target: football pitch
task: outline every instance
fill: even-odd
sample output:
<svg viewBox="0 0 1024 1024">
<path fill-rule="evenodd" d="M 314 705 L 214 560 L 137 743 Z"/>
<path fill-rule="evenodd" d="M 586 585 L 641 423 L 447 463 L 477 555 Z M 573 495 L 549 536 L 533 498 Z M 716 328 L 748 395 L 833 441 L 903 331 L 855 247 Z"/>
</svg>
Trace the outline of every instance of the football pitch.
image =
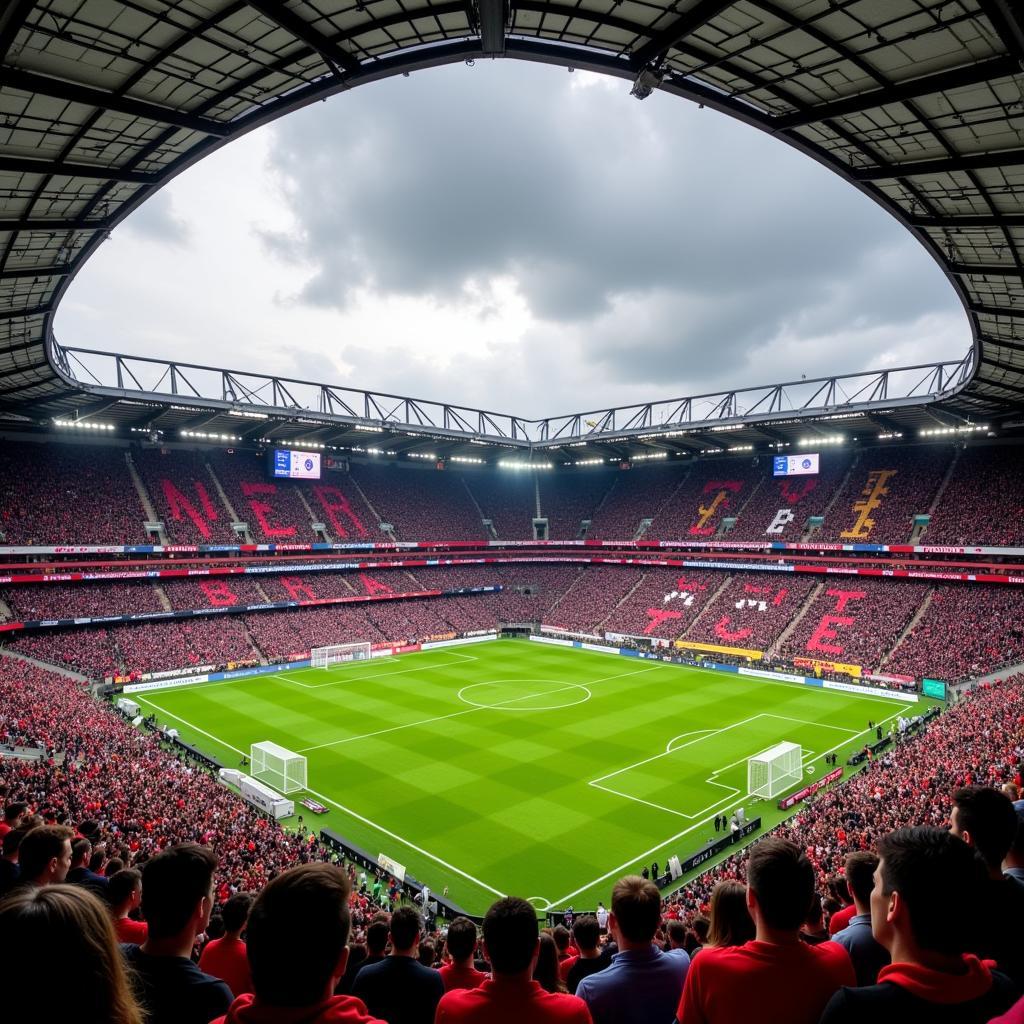
<svg viewBox="0 0 1024 1024">
<path fill-rule="evenodd" d="M 527 896 L 539 909 L 591 908 L 608 899 L 615 878 L 675 854 L 684 859 L 715 837 L 714 816 L 741 806 L 769 828 L 785 816 L 771 802 L 746 797 L 746 759 L 784 740 L 802 745 L 808 781 L 824 773 L 824 754 L 835 751 L 840 763 L 869 739 L 868 720 L 886 725 L 900 714 L 921 714 L 932 701 L 908 705 L 901 701 L 517 640 L 501 640 L 399 656 L 131 695 L 192 744 L 234 767 L 254 742 L 269 740 L 308 757 L 308 794 L 331 810 L 320 817 L 298 807 L 310 828 L 330 827 L 375 856 L 380 852 L 407 866 L 409 873 L 472 913 L 482 913 L 499 894 Z"/>
</svg>

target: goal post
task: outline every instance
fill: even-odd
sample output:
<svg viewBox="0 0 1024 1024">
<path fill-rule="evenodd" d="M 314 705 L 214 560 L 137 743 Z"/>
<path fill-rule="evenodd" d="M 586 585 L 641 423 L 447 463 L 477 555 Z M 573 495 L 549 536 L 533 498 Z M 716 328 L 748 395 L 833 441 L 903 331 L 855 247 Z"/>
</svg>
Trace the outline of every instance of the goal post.
<svg viewBox="0 0 1024 1024">
<path fill-rule="evenodd" d="M 748 795 L 764 799 L 772 799 L 803 781 L 803 771 L 802 748 L 797 744 L 789 742 L 782 742 L 748 759 Z"/>
<path fill-rule="evenodd" d="M 336 644 L 311 649 L 311 668 L 328 668 L 334 665 L 354 661 L 369 660 L 372 655 L 370 642 L 359 642 L 355 643 Z"/>
<path fill-rule="evenodd" d="M 307 784 L 307 761 L 306 757 L 268 741 L 252 744 L 250 757 L 252 777 L 285 795 L 305 789 Z"/>
</svg>

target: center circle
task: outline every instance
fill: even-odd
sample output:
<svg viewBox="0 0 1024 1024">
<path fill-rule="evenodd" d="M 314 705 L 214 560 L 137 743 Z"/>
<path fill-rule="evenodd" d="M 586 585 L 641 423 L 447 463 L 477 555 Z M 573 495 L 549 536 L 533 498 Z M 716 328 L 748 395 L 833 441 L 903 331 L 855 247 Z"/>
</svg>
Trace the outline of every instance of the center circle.
<svg viewBox="0 0 1024 1024">
<path fill-rule="evenodd" d="M 555 710 L 574 706 L 590 699 L 592 692 L 584 685 L 567 683 L 556 679 L 496 679 L 467 685 L 458 692 L 459 699 L 473 707 L 516 712 Z"/>
</svg>

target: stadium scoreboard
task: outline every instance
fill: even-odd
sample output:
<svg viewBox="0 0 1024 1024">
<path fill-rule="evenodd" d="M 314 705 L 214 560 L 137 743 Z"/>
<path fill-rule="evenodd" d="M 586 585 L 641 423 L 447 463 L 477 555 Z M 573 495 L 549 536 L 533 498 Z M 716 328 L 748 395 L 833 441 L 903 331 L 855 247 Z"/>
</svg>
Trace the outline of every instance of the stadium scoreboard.
<svg viewBox="0 0 1024 1024">
<path fill-rule="evenodd" d="M 269 472 L 271 477 L 279 479 L 321 479 L 321 457 L 320 453 L 286 449 L 273 449 L 269 457 Z"/>
<path fill-rule="evenodd" d="M 802 475 L 811 475 L 819 473 L 819 454 L 805 454 L 790 456 L 774 456 L 773 461 L 773 475 L 777 477 L 781 476 Z"/>
</svg>

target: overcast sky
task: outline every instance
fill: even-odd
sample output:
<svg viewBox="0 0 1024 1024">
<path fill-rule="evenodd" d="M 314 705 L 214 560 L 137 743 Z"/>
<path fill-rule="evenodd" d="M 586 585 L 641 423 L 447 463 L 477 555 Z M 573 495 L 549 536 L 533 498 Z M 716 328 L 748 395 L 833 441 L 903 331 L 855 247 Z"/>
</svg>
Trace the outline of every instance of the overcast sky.
<svg viewBox="0 0 1024 1024">
<path fill-rule="evenodd" d="M 965 315 L 938 267 L 904 229 L 859 192 L 783 144 L 716 113 L 659 93 L 640 104 L 623 81 L 512 61 L 482 61 L 421 72 L 361 88 L 307 108 L 226 147 L 176 179 L 116 229 L 74 281 L 59 310 L 55 331 L 63 343 L 288 375 L 536 416 L 773 381 L 962 356 L 970 343 Z"/>
</svg>

